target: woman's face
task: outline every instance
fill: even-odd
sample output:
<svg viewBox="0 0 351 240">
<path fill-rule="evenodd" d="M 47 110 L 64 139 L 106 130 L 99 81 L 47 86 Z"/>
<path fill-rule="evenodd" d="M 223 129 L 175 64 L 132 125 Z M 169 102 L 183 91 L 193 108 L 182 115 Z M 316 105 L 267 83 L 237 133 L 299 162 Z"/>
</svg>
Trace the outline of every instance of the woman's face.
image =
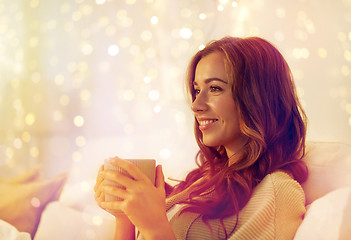
<svg viewBox="0 0 351 240">
<path fill-rule="evenodd" d="M 199 124 L 199 128 L 203 136 L 203 143 L 208 147 L 224 146 L 227 152 L 228 157 L 237 152 L 243 145 L 244 139 L 239 128 L 239 117 L 232 93 L 232 83 L 228 80 L 225 69 L 225 60 L 224 55 L 220 52 L 213 52 L 200 60 L 196 67 L 193 85 L 196 95 L 196 97 L 191 107 L 196 119 Z"/>
</svg>

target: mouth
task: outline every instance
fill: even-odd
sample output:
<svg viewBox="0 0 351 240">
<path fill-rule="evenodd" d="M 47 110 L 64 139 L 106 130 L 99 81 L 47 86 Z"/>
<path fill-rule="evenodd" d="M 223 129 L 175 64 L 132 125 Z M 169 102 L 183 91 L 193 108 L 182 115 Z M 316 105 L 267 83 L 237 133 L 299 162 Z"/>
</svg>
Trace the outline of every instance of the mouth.
<svg viewBox="0 0 351 240">
<path fill-rule="evenodd" d="M 202 131 L 207 129 L 211 127 L 214 123 L 218 121 L 218 119 L 207 119 L 201 120 L 199 119 L 198 121 L 199 125 L 199 129 L 202 130 Z"/>
</svg>

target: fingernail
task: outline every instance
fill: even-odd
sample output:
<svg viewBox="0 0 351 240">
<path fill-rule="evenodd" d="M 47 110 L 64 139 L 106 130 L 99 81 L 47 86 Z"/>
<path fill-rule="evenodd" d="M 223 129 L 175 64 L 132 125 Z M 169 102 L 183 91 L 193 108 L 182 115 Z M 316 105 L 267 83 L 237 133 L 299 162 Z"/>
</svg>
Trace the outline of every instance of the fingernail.
<svg viewBox="0 0 351 240">
<path fill-rule="evenodd" d="M 117 163 L 119 161 L 115 158 L 110 158 L 109 161 L 111 163 Z"/>
</svg>

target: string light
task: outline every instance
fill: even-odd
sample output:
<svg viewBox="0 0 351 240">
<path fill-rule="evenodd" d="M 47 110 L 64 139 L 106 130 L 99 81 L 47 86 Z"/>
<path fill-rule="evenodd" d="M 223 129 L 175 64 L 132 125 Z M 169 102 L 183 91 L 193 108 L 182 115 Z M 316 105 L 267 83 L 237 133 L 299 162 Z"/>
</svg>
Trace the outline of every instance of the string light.
<svg viewBox="0 0 351 240">
<path fill-rule="evenodd" d="M 108 49 L 108 54 L 111 56 L 116 56 L 119 52 L 119 47 L 117 45 L 113 44 L 114 45 L 110 45 Z"/>
<path fill-rule="evenodd" d="M 81 46 L 81 50 L 84 55 L 91 55 L 93 51 L 93 49 L 92 45 L 91 45 L 87 43 L 86 43 Z"/>
<path fill-rule="evenodd" d="M 155 113 L 159 113 L 161 111 L 161 107 L 157 105 L 157 106 L 154 107 L 153 110 Z"/>
<path fill-rule="evenodd" d="M 201 44 L 202 45 L 199 45 L 198 49 L 201 50 L 205 48 L 205 45 Z"/>
<path fill-rule="evenodd" d="M 147 77 L 144 77 L 144 82 L 147 84 L 151 82 L 151 78 L 149 76 L 145 76 Z"/>
<path fill-rule="evenodd" d="M 21 139 L 24 140 L 22 141 L 27 143 L 30 142 L 31 138 L 31 135 L 28 131 L 24 131 L 22 134 Z"/>
<path fill-rule="evenodd" d="M 345 50 L 344 53 L 344 57 L 346 61 L 351 62 L 351 51 L 349 50 Z"/>
<path fill-rule="evenodd" d="M 75 116 L 73 121 L 75 126 L 77 127 L 81 127 L 83 126 L 85 121 L 83 117 L 80 115 L 76 115 L 78 116 Z"/>
<path fill-rule="evenodd" d="M 14 138 L 13 145 L 16 149 L 18 149 L 22 148 L 23 143 L 21 139 L 17 138 L 15 140 Z"/>
<path fill-rule="evenodd" d="M 200 19 L 203 20 L 207 18 L 206 14 L 205 13 L 201 13 L 199 16 Z"/>
<path fill-rule="evenodd" d="M 184 28 L 181 28 L 179 32 L 180 36 L 184 39 L 188 39 L 191 38 L 192 34 L 192 30 L 186 27 L 182 27 Z"/>
<path fill-rule="evenodd" d="M 148 95 L 150 100 L 152 101 L 156 101 L 160 98 L 160 94 L 158 90 L 151 90 Z"/>
<path fill-rule="evenodd" d="M 224 10 L 224 6 L 222 5 L 218 5 L 217 8 L 218 11 L 223 11 Z"/>
<path fill-rule="evenodd" d="M 156 24 L 160 21 L 159 20 L 157 16 L 152 16 L 150 20 L 151 23 L 155 25 Z"/>
<path fill-rule="evenodd" d="M 324 58 L 323 59 L 327 57 L 327 50 L 324 48 L 319 48 L 318 50 L 318 54 L 320 58 Z"/>
<path fill-rule="evenodd" d="M 36 121 L 36 117 L 34 113 L 28 113 L 25 118 L 25 122 L 28 126 L 32 126 L 35 122 Z"/>
</svg>

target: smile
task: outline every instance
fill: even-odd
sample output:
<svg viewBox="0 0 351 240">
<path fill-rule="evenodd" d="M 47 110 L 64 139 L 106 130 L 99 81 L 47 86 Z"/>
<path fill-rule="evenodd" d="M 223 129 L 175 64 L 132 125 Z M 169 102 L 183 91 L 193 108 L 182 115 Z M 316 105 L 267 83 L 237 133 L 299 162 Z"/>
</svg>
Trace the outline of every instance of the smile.
<svg viewBox="0 0 351 240">
<path fill-rule="evenodd" d="M 217 121 L 219 120 L 217 119 L 208 119 L 204 120 L 198 120 L 199 125 L 199 129 L 201 130 L 205 130 L 212 126 L 212 124 L 216 122 Z"/>
<path fill-rule="evenodd" d="M 216 119 L 212 120 L 207 120 L 199 121 L 199 125 L 202 126 L 212 123 L 218 120 Z"/>
</svg>

